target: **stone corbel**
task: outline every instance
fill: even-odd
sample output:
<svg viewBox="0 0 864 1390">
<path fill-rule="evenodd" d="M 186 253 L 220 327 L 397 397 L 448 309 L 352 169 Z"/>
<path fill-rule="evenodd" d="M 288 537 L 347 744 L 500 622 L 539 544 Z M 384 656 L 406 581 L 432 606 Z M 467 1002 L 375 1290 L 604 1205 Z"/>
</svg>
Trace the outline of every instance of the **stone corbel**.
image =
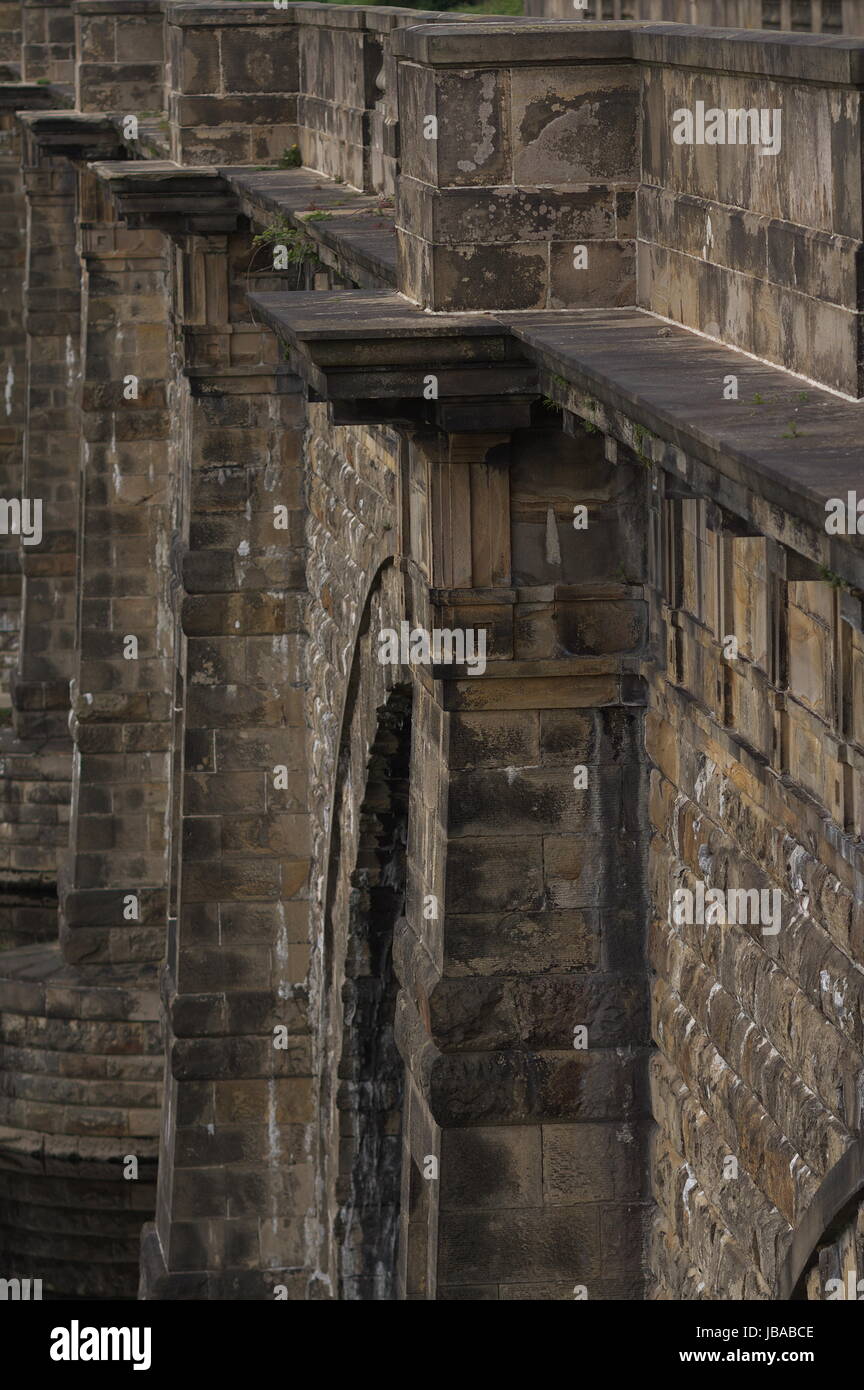
<svg viewBox="0 0 864 1390">
<path fill-rule="evenodd" d="M 237 229 L 241 215 L 238 198 L 218 168 L 205 166 L 185 168 L 171 161 L 95 162 L 91 170 L 104 184 L 129 228 L 155 228 L 175 239 L 232 232 Z"/>
<path fill-rule="evenodd" d="M 538 367 L 528 361 L 507 327 L 490 315 L 428 315 L 397 293 L 384 291 L 325 292 L 251 294 L 248 299 L 257 318 L 268 325 L 284 345 L 291 367 L 306 382 L 313 398 L 332 402 L 335 423 L 386 424 L 436 428 L 455 433 L 505 433 L 529 425 L 532 404 L 539 393 Z"/>
<path fill-rule="evenodd" d="M 100 113 L 83 113 L 66 110 L 51 110 L 19 111 L 18 117 L 30 150 L 34 156 L 37 150 L 41 155 L 64 157 L 72 162 L 85 162 L 102 159 L 116 155 L 123 149 L 123 142 L 113 119 Z"/>
</svg>

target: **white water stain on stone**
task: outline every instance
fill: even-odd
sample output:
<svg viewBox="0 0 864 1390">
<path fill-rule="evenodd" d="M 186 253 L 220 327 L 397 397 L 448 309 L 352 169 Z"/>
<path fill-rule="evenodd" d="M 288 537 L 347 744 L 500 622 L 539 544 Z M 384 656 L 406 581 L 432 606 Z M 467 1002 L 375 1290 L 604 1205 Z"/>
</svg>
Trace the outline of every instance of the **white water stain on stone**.
<svg viewBox="0 0 864 1390">
<path fill-rule="evenodd" d="M 694 787 L 694 798 L 697 803 L 701 803 L 708 786 L 711 781 L 716 770 L 716 765 L 710 758 L 706 758 L 696 780 Z"/>
<path fill-rule="evenodd" d="M 491 71 L 485 71 L 481 77 L 481 100 L 478 107 L 478 119 L 480 130 L 480 139 L 473 149 L 473 160 L 459 160 L 456 166 L 463 172 L 471 172 L 485 164 L 495 154 L 495 138 L 496 128 L 492 119 L 494 108 L 494 96 L 497 76 Z"/>
<path fill-rule="evenodd" d="M 547 564 L 559 566 L 562 559 L 557 523 L 553 507 L 549 507 L 547 511 L 546 522 L 545 547 L 545 556 Z"/>
</svg>

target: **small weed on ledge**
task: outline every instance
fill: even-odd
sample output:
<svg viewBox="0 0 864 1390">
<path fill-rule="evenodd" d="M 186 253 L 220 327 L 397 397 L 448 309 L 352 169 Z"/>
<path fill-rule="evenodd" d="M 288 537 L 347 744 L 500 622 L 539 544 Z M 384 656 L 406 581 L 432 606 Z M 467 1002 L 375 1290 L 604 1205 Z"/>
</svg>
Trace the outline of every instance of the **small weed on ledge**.
<svg viewBox="0 0 864 1390">
<path fill-rule="evenodd" d="M 253 255 L 247 270 L 247 287 L 258 253 L 266 246 L 274 247 L 273 268 L 280 270 L 293 265 L 295 271 L 293 289 L 299 289 L 305 268 L 316 269 L 320 266 L 316 243 L 302 228 L 293 226 L 284 215 L 279 214 L 252 239 Z"/>
<path fill-rule="evenodd" d="M 851 592 L 851 585 L 835 572 L 824 566 L 820 566 L 820 574 L 823 580 L 831 585 L 834 589 L 843 589 Z"/>
<path fill-rule="evenodd" d="M 653 468 L 653 459 L 646 451 L 645 447 L 646 443 L 653 443 L 654 436 L 641 425 L 636 424 L 634 428 L 634 439 L 635 453 L 645 467 L 648 468 Z"/>
</svg>

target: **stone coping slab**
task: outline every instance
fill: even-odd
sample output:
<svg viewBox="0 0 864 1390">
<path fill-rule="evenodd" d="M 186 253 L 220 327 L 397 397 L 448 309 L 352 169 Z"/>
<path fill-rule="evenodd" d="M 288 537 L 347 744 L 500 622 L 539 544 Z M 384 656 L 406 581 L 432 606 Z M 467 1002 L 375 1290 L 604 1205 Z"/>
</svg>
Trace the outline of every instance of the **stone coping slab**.
<svg viewBox="0 0 864 1390">
<path fill-rule="evenodd" d="M 453 22 L 453 11 L 423 10 L 397 6 L 374 6 L 331 4 L 305 3 L 301 0 L 280 12 L 284 15 L 291 15 L 296 23 L 308 24 L 317 27 L 364 29 L 379 32 L 388 32 L 397 27 L 404 18 L 409 17 L 413 23 L 420 25 L 427 23 Z M 460 23 L 469 24 L 501 21 L 502 15 L 463 15 L 458 17 Z M 523 17 L 514 17 L 513 22 L 522 22 Z"/>
<path fill-rule="evenodd" d="M 308 383 L 316 398 L 333 401 L 337 423 L 392 423 L 397 420 L 473 432 L 525 427 L 530 421 L 530 403 L 539 393 L 538 371 L 506 329 L 491 316 L 426 315 L 398 294 L 381 290 L 370 292 L 261 293 L 247 295 L 252 310 L 287 346 L 286 356 L 293 370 Z M 423 392 L 430 371 L 435 374 L 441 399 L 425 400 Z"/>
<path fill-rule="evenodd" d="M 118 131 L 119 121 L 99 112 L 83 113 L 72 110 L 44 110 L 17 110 L 16 118 L 20 125 L 28 130 L 35 141 L 42 148 L 62 155 L 71 160 L 91 161 L 115 152 L 122 143 Z"/>
<path fill-rule="evenodd" d="M 824 84 L 864 85 L 864 38 L 828 36 L 819 34 L 728 29 L 681 25 L 646 24 L 633 27 L 633 54 L 639 61 L 705 69 L 718 73 L 748 74 Z"/>
<path fill-rule="evenodd" d="M 299 3 L 290 6 L 283 14 L 291 14 L 295 22 L 307 24 L 317 27 L 342 28 L 362 30 L 368 27 L 379 28 L 367 22 L 374 7 L 358 5 L 334 5 L 311 3 Z M 395 26 L 401 16 L 415 13 L 407 7 L 381 6 L 381 28 Z M 417 10 L 417 23 L 421 24 L 437 17 L 438 12 Z"/>
<path fill-rule="evenodd" d="M 391 43 L 394 54 L 431 67 L 448 66 L 458 67 L 539 65 L 617 60 L 633 61 L 633 22 L 544 21 L 519 17 L 508 19 L 499 17 L 478 29 L 454 17 L 449 23 L 403 28 L 393 35 Z"/>
<path fill-rule="evenodd" d="M 114 15 L 158 14 L 164 7 L 164 0 L 72 0 L 71 10 L 77 14 Z"/>
<path fill-rule="evenodd" d="M 129 227 L 156 227 L 170 234 L 226 232 L 236 230 L 240 215 L 238 199 L 216 166 L 182 166 L 171 160 L 154 159 L 143 161 L 96 161 L 90 164 L 91 171 L 105 184 L 119 211 Z"/>
<path fill-rule="evenodd" d="M 206 0 L 201 3 L 194 0 L 73 0 L 73 8 L 104 12 L 131 12 L 133 4 L 163 9 L 170 23 L 179 27 L 218 27 L 292 23 L 320 27 L 389 32 L 408 16 L 418 25 L 444 20 L 452 23 L 452 12 L 414 9 L 395 6 L 359 6 L 336 4 L 299 3 L 277 9 L 271 0 Z M 460 16 L 460 24 L 469 25 L 477 22 L 500 21 L 501 16 Z M 513 17 L 513 23 L 521 22 L 521 17 Z"/>
<path fill-rule="evenodd" d="M 418 338 L 500 337 L 508 333 L 493 314 L 428 314 L 397 292 L 384 290 L 366 292 L 342 290 L 333 292 L 265 293 L 249 296 L 255 305 L 268 315 L 286 339 L 294 343 L 342 342 L 346 346 L 340 360 L 353 363 L 364 359 L 366 343 L 380 341 L 396 342 Z"/>
<path fill-rule="evenodd" d="M 205 206 L 202 200 L 217 201 L 225 215 L 243 214 L 260 227 L 280 215 L 331 253 L 330 260 L 354 279 L 359 267 L 377 284 L 391 286 L 396 282 L 397 238 L 391 209 L 383 207 L 379 196 L 360 193 L 304 168 L 293 170 L 257 169 L 253 166 L 183 165 L 169 159 L 150 159 L 143 161 L 98 161 L 91 168 L 125 206 L 126 213 L 152 213 L 153 225 L 163 225 L 158 213 L 187 213 L 192 217 Z M 100 129 L 114 129 L 119 119 L 100 116 L 85 118 L 73 112 L 67 120 Z"/>
<path fill-rule="evenodd" d="M 20 120 L 35 132 L 49 134 L 53 132 L 70 132 L 78 130 L 87 130 L 114 131 L 114 121 L 111 116 L 100 112 L 82 112 L 63 109 L 22 113 Z"/>
<path fill-rule="evenodd" d="M 415 346 L 432 369 L 447 340 L 463 338 L 464 364 L 516 369 L 519 344 L 525 360 L 545 368 L 544 387 L 563 406 L 570 405 L 570 387 L 634 421 L 640 428 L 710 466 L 739 488 L 750 489 L 824 535 L 827 499 L 864 489 L 864 406 L 636 308 L 519 313 L 431 314 L 395 293 L 346 292 L 250 295 L 250 302 L 276 333 L 318 368 L 321 382 L 329 369 L 354 372 L 354 384 L 366 371 L 370 393 L 386 396 L 385 374 L 402 374 Z M 864 583 L 864 536 L 837 536 L 833 547 L 857 583 Z M 738 378 L 739 400 L 723 399 L 724 382 L 730 375 Z M 490 372 L 490 390 L 500 389 L 499 372 Z"/>
<path fill-rule="evenodd" d="M 705 69 L 715 73 L 738 73 L 833 85 L 858 86 L 864 84 L 864 38 L 827 36 L 818 34 L 712 28 L 662 22 L 652 23 L 501 19 L 479 30 L 454 19 L 451 23 L 401 28 L 391 39 L 394 54 L 431 67 L 501 66 L 506 67 L 619 60 Z"/>
<path fill-rule="evenodd" d="M 254 166 L 182 165 L 170 159 L 149 159 L 142 161 L 94 161 L 92 169 L 124 207 L 125 215 L 152 215 L 152 225 L 166 225 L 174 215 L 210 212 L 217 206 L 227 216 L 236 217 L 241 211 L 260 227 L 280 215 L 332 253 L 330 259 L 354 279 L 359 267 L 376 283 L 390 287 L 396 283 L 396 233 L 391 209 L 381 207 L 381 197 L 362 193 L 304 168 L 290 170 L 258 169 Z M 95 115 L 92 119 L 71 112 L 67 120 L 102 129 L 99 122 L 114 130 L 120 119 Z M 316 218 L 314 213 L 325 213 L 326 217 Z"/>
<path fill-rule="evenodd" d="M 374 6 L 308 3 L 299 2 L 277 10 L 270 0 L 203 0 L 203 4 L 195 0 L 73 0 L 74 9 L 84 5 L 116 8 L 119 13 L 128 11 L 134 2 L 162 8 L 171 24 L 180 27 L 223 27 L 267 23 L 291 23 L 318 28 L 334 28 L 389 33 L 407 19 L 419 26 L 431 23 L 454 23 L 453 11 L 422 10 L 396 6 Z M 537 24 L 537 20 L 524 16 L 474 15 L 458 15 L 459 26 L 485 25 L 505 22 L 509 25 Z M 551 21 L 559 25 L 568 21 Z"/>
<path fill-rule="evenodd" d="M 547 368 L 705 462 L 736 482 L 749 487 L 758 474 L 760 494 L 810 523 L 824 529 L 826 499 L 864 488 L 864 402 L 851 402 L 790 374 L 636 308 L 570 312 L 567 322 L 561 315 L 498 315 Z M 739 400 L 723 400 L 723 381 L 732 374 L 738 378 Z M 864 554 L 864 537 L 842 537 L 843 542 Z"/>
<path fill-rule="evenodd" d="M 291 21 L 291 10 L 279 10 L 268 0 L 262 0 L 258 3 L 238 3 L 234 0 L 215 0 L 211 3 L 200 4 L 190 0 L 161 0 L 168 23 L 178 27 L 222 27 L 274 25 L 282 26 Z"/>
</svg>

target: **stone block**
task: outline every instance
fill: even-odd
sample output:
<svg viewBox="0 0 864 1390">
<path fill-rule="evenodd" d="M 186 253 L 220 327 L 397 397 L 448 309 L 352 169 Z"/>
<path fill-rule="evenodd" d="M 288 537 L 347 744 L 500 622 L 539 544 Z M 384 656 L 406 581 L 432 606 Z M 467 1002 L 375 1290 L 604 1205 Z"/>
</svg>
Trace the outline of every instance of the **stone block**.
<svg viewBox="0 0 864 1390">
<path fill-rule="evenodd" d="M 533 1283 L 553 1279 L 583 1282 L 600 1271 L 601 1249 L 599 1231 L 599 1207 L 578 1206 L 567 1208 L 539 1208 L 510 1212 L 441 1213 L 439 1230 L 441 1268 L 439 1277 L 444 1285 L 481 1283 L 485 1281 Z"/>
<path fill-rule="evenodd" d="M 534 1127 L 446 1130 L 442 1137 L 441 1174 L 441 1211 L 486 1208 L 516 1208 L 541 1205 L 541 1156 L 540 1131 Z"/>
<path fill-rule="evenodd" d="M 577 65 L 565 67 L 515 68 L 511 74 L 513 174 L 516 185 L 553 186 L 604 183 L 617 180 L 634 181 L 640 177 L 637 138 L 640 83 L 639 72 L 633 65 Z"/>
<path fill-rule="evenodd" d="M 640 1137 L 629 1124 L 587 1124 L 573 1125 L 545 1125 L 542 1130 L 543 1148 L 543 1202 L 550 1205 L 568 1205 L 576 1202 L 617 1201 L 631 1199 L 639 1194 L 644 1183 Z"/>
</svg>

